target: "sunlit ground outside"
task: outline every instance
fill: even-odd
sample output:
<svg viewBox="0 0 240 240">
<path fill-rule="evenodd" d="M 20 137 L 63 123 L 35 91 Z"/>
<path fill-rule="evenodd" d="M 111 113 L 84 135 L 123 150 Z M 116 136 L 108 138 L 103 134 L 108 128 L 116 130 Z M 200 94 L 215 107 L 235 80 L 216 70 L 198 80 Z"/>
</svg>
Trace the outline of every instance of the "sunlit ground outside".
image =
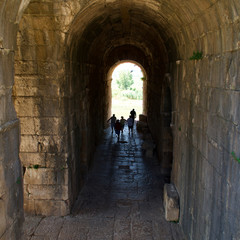
<svg viewBox="0 0 240 240">
<path fill-rule="evenodd" d="M 139 113 L 140 114 L 142 114 L 142 100 L 129 100 L 113 99 L 112 102 L 112 114 L 115 114 L 117 119 L 120 119 L 122 115 L 126 120 L 129 117 L 130 113 L 130 111 L 134 108 L 136 112 L 137 115 L 136 120 L 138 120 Z"/>
<path fill-rule="evenodd" d="M 135 110 L 137 114 L 136 120 L 138 120 L 139 114 L 142 114 L 142 110 L 143 108 L 142 104 L 143 92 L 143 74 L 140 68 L 136 65 L 132 63 L 124 63 L 117 66 L 114 71 L 112 75 L 112 114 L 115 114 L 118 120 L 122 116 L 126 119 L 128 118 L 132 109 L 136 109 Z"/>
</svg>

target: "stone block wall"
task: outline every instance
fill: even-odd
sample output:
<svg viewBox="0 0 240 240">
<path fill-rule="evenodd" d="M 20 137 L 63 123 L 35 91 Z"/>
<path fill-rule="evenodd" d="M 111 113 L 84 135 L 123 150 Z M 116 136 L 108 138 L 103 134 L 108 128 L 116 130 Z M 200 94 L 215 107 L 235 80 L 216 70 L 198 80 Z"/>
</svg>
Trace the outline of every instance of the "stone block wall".
<svg viewBox="0 0 240 240">
<path fill-rule="evenodd" d="M 239 171 L 240 166 L 238 161 L 240 156 L 239 148 L 240 134 L 239 127 L 240 77 L 239 73 L 240 53 L 239 23 L 240 8 L 239 1 L 219 1 L 215 5 L 203 1 L 196 6 L 189 4 L 189 11 L 181 13 L 185 17 L 191 19 L 190 25 L 184 25 L 165 42 L 165 46 L 171 48 L 172 38 L 175 44 L 177 52 L 173 55 L 169 55 L 170 62 L 169 71 L 173 81 L 170 85 L 172 105 L 172 113 L 171 122 L 173 138 L 173 165 L 171 180 L 176 186 L 180 197 L 180 223 L 189 240 L 190 239 L 240 239 L 240 230 L 238 222 L 239 216 L 239 193 L 238 180 L 240 176 Z M 163 102 L 161 89 L 163 88 L 164 76 L 159 73 L 157 77 L 149 74 L 148 97 L 148 114 L 149 124 L 158 146 L 159 160 L 163 163 L 164 142 L 168 133 L 164 129 L 164 120 L 161 106 Z M 203 58 L 199 60 L 189 60 L 195 50 L 203 53 Z M 197 15 L 192 13 L 197 9 L 206 9 Z M 167 49 L 168 53 L 172 53 Z"/>
<path fill-rule="evenodd" d="M 70 169 L 68 162 L 71 162 L 71 158 L 69 146 L 69 124 L 68 120 L 69 92 L 65 74 L 64 42 L 69 20 L 74 17 L 66 11 L 74 7 L 70 3 L 67 8 L 64 3 L 48 1 L 47 2 L 35 1 L 29 4 L 20 23 L 19 30 L 17 37 L 17 49 L 15 59 L 15 66 L 14 103 L 20 122 L 21 131 L 20 158 L 23 166 L 24 182 L 24 208 L 27 213 L 49 215 L 65 215 L 70 212 L 71 204 L 72 203 Z"/>
<path fill-rule="evenodd" d="M 53 51 L 48 51 L 49 56 L 43 56 L 37 54 L 38 45 L 37 41 L 33 43 L 27 39 L 22 35 L 18 47 L 19 51 L 15 58 L 15 75 L 14 96 L 15 108 L 20 121 L 21 131 L 20 158 L 22 162 L 24 175 L 24 207 L 26 212 L 31 213 L 49 215 L 64 215 L 69 212 L 70 198 L 67 191 L 68 183 L 68 171 L 67 162 L 68 158 L 67 137 L 67 122 L 65 118 L 66 112 L 66 101 L 61 91 L 62 83 L 62 72 L 65 66 L 57 59 L 49 59 Z M 44 43 L 43 48 L 53 48 L 55 41 Z M 21 55 L 20 51 L 26 52 L 22 48 L 22 46 L 29 49 L 30 56 Z M 23 30 L 17 35 L 25 34 Z M 45 34 L 48 35 L 48 29 L 45 29 Z M 27 31 L 33 31 L 29 27 Z M 26 37 L 30 35 L 29 32 Z"/>
<path fill-rule="evenodd" d="M 14 76 L 14 52 L 17 29 L 17 25 L 15 23 L 20 3 L 14 4 L 13 1 L 7 1 L 3 0 L 0 5 L 0 54 L 0 240 L 17 239 L 21 238 L 21 229 L 23 221 L 23 200 L 22 177 L 22 172 L 21 165 L 18 154 L 19 152 L 19 122 L 16 116 L 12 99 L 12 88 Z M 3 16 L 2 12 L 6 13 L 8 17 L 6 18 Z"/>
<path fill-rule="evenodd" d="M 23 220 L 23 200 L 22 179 L 22 175 L 21 166 L 18 155 L 19 137 L 19 121 L 15 119 L 8 122 L 0 126 L 0 187 L 0 239 L 16 239 L 21 236 L 21 228 Z"/>
<path fill-rule="evenodd" d="M 39 1 L 30 2 L 20 23 L 17 39 L 17 49 L 15 59 L 15 70 L 14 99 L 15 109 L 20 120 L 21 130 L 20 158 L 23 164 L 24 182 L 24 208 L 27 213 L 49 215 L 65 215 L 69 213 L 73 204 L 77 197 L 89 169 L 93 155 L 95 147 L 102 132 L 103 126 L 104 103 L 106 102 L 104 97 L 104 87 L 95 88 L 102 74 L 93 64 L 87 64 L 87 56 L 78 55 L 77 46 L 67 45 L 68 30 L 75 16 L 81 8 L 79 1 L 73 0 L 66 3 L 61 1 Z M 82 64 L 81 60 L 86 61 Z"/>
<path fill-rule="evenodd" d="M 173 157 L 173 140 L 171 124 L 172 118 L 172 98 L 171 93 L 173 82 L 169 77 L 165 77 L 169 74 L 164 74 L 163 71 L 159 71 L 159 73 L 153 81 L 155 81 L 153 87 L 148 83 L 151 86 L 148 86 L 148 100 L 147 104 L 148 108 L 148 121 L 152 135 L 157 146 L 156 152 L 160 162 L 162 174 L 165 176 L 165 179 L 169 179 L 171 174 Z M 166 68 L 164 72 L 166 73 Z"/>
<path fill-rule="evenodd" d="M 230 7 L 230 1 L 220 1 L 222 4 L 216 4 L 207 10 L 203 16 L 189 27 L 191 31 L 195 31 L 195 43 L 189 42 L 188 47 L 183 45 L 178 47 L 186 56 L 174 66 L 174 101 L 173 105 L 176 112 L 173 131 L 174 137 L 174 162 L 172 174 L 172 180 L 175 184 L 180 196 L 181 224 L 189 239 L 240 239 L 240 230 L 238 220 L 240 215 L 239 201 L 240 193 L 238 184 L 240 165 L 232 153 L 239 159 L 240 130 L 239 132 L 240 117 L 240 74 L 239 70 L 240 60 L 240 53 L 239 38 L 236 34 L 239 30 L 239 7 L 239 3 L 235 2 L 238 8 Z M 203 59 L 192 61 L 188 59 L 192 54 L 195 49 L 203 52 Z M 211 15 L 207 24 L 202 26 L 201 30 L 194 24 L 200 24 L 201 19 Z M 219 24 L 219 19 L 216 12 L 224 16 Z"/>
</svg>

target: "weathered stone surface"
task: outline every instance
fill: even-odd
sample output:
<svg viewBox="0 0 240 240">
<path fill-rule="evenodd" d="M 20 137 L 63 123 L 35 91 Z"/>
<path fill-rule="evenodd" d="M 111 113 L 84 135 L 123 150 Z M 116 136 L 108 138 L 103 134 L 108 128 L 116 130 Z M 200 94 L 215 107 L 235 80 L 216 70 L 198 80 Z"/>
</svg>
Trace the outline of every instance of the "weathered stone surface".
<svg viewBox="0 0 240 240">
<path fill-rule="evenodd" d="M 68 153 L 60 153 L 56 152 L 58 153 L 46 153 L 46 167 L 49 168 L 63 169 L 63 168 L 67 169 L 67 162 L 69 155 Z"/>
<path fill-rule="evenodd" d="M 162 200 L 163 178 L 159 172 L 160 165 L 156 159 L 146 160 L 138 147 L 142 140 L 134 129 L 135 140 L 128 134 L 126 129 L 122 137 L 127 142 L 123 144 L 119 144 L 117 149 L 116 144 L 117 139 L 112 137 L 110 128 L 108 129 L 103 142 L 98 146 L 92 171 L 90 172 L 86 183 L 79 196 L 78 201 L 73 210 L 73 214 L 62 217 L 31 217 L 27 216 L 24 228 L 25 238 L 31 237 L 42 239 L 60 239 L 64 240 L 73 239 L 87 239 L 91 240 L 102 239 L 106 240 L 117 239 L 139 239 L 144 240 L 151 239 L 166 240 L 166 239 L 185 240 L 184 236 L 178 224 L 173 225 L 164 219 L 164 212 Z M 128 163 L 130 168 L 119 168 L 119 166 L 126 166 Z M 110 151 L 105 151 L 107 147 Z M 98 173 L 101 168 L 101 174 Z M 151 177 L 148 175 L 151 171 Z M 155 181 L 156 178 L 161 181 Z"/>
<path fill-rule="evenodd" d="M 143 142 L 142 147 L 142 148 L 145 152 L 145 156 L 148 158 L 154 157 L 153 156 L 153 152 L 156 146 L 154 142 L 152 141 L 147 140 Z"/>
<path fill-rule="evenodd" d="M 94 151 L 106 119 L 110 115 L 111 99 L 111 77 L 107 77 L 111 68 L 121 61 L 130 61 L 139 63 L 147 74 L 144 83 L 144 112 L 148 117 L 148 122 L 153 138 L 157 145 L 157 152 L 163 168 L 169 168 L 172 180 L 179 191 L 182 212 L 180 224 L 191 239 L 220 239 L 239 238 L 239 208 L 232 209 L 238 205 L 239 193 L 238 188 L 239 170 L 238 160 L 240 155 L 239 148 L 239 54 L 240 49 L 239 32 L 240 0 L 222 0 L 216 1 L 202 0 L 196 4 L 196 0 L 164 0 L 160 1 L 152 0 L 145 1 L 133 0 L 126 1 L 110 0 L 83 1 L 1 0 L 0 7 L 0 125 L 1 136 L 0 147 L 1 165 L 4 170 L 3 186 L 5 190 L 9 209 L 4 215 L 13 219 L 6 226 L 4 238 L 11 239 L 17 238 L 18 224 L 13 225 L 21 214 L 20 207 L 16 201 L 21 187 L 14 186 L 21 170 L 18 157 L 19 135 L 17 130 L 12 133 L 11 126 L 17 117 L 12 102 L 12 87 L 15 73 L 14 101 L 17 115 L 20 119 L 22 131 L 20 153 L 28 154 L 27 165 L 34 165 L 34 154 L 45 153 L 35 160 L 48 168 L 55 168 L 59 162 L 69 169 L 69 199 L 76 199 L 92 159 Z M 197 51 L 203 53 L 203 58 L 192 62 L 189 58 Z M 210 209 L 217 202 L 219 211 Z M 32 79 L 26 84 L 27 79 Z"/>
<path fill-rule="evenodd" d="M 20 151 L 23 152 L 37 153 L 38 152 L 47 152 L 51 153 L 60 152 L 60 153 L 66 149 L 66 147 L 64 141 L 64 137 L 62 136 L 45 136 L 29 135 L 25 135 L 20 139 L 22 140 L 20 146 Z"/>
<path fill-rule="evenodd" d="M 147 116 L 142 114 L 139 114 L 139 121 L 141 122 L 145 122 L 146 124 L 147 120 Z"/>
<path fill-rule="evenodd" d="M 2 236 L 6 230 L 8 226 L 7 227 L 6 217 L 7 213 L 6 215 L 6 209 L 5 211 L 6 207 L 5 204 L 6 204 L 3 198 L 3 196 L 1 196 L 0 205 L 1 212 L 0 219 L 0 236 Z"/>
<path fill-rule="evenodd" d="M 45 200 L 35 200 L 35 213 L 36 215 L 51 216 L 64 216 L 69 214 L 70 210 L 69 202 L 67 201 L 59 200 L 53 199 L 55 200 L 49 200 L 43 199 Z"/>
<path fill-rule="evenodd" d="M 143 130 L 148 129 L 148 126 L 146 122 L 139 121 L 138 120 L 136 124 L 137 130 L 141 131 L 145 131 Z"/>
<path fill-rule="evenodd" d="M 63 168 L 56 169 L 48 168 L 43 168 L 39 167 L 38 169 L 38 165 L 35 165 L 30 168 L 29 167 L 27 168 L 26 169 L 24 176 L 24 184 L 44 185 L 49 184 L 60 184 L 67 185 L 68 183 L 68 170 Z"/>
<path fill-rule="evenodd" d="M 25 153 L 23 152 L 19 154 L 21 162 L 22 162 L 22 164 L 25 168 L 32 167 L 34 166 L 32 165 L 37 165 L 41 167 L 45 167 L 46 165 L 46 154 L 44 153 Z"/>
<path fill-rule="evenodd" d="M 19 161 L 18 155 L 19 137 L 18 135 L 19 131 L 19 122 L 15 120 L 0 126 L 0 190 L 0 231 L 0 239 L 16 239 L 17 235 L 21 236 L 21 229 L 23 218 L 23 198 L 22 187 L 21 165 Z"/>
<path fill-rule="evenodd" d="M 25 235 L 30 236 L 34 234 L 34 232 L 39 225 L 40 221 L 41 223 L 42 217 L 38 216 L 32 217 L 34 216 L 27 216 L 25 219 L 24 225 L 23 228 L 23 233 L 24 231 Z"/>
<path fill-rule="evenodd" d="M 27 195 L 25 191 L 24 200 L 24 211 L 26 214 L 30 214 L 35 215 L 36 213 L 35 200 L 33 199 L 29 199 L 28 193 Z"/>
<path fill-rule="evenodd" d="M 29 199 L 42 200 L 60 200 L 62 199 L 65 200 L 63 201 L 68 200 L 68 187 L 63 185 L 58 185 L 54 184 L 50 185 L 51 184 L 47 185 L 34 184 L 34 181 L 32 185 L 28 184 L 26 184 L 24 185 L 25 191 L 25 195 L 27 195 Z"/>
<path fill-rule="evenodd" d="M 174 185 L 172 184 L 165 184 L 164 187 L 164 194 L 163 192 L 164 198 L 165 217 L 165 219 L 168 221 L 176 221 L 176 223 L 179 219 L 180 210 L 179 207 L 179 197 Z"/>
<path fill-rule="evenodd" d="M 46 235 L 50 238 L 55 239 L 57 239 L 59 232 L 62 228 L 63 227 L 64 219 L 63 218 L 51 217 L 45 217 L 47 218 L 43 218 L 40 223 L 37 227 L 36 232 L 35 230 L 34 235 L 38 236 L 42 236 Z"/>
</svg>

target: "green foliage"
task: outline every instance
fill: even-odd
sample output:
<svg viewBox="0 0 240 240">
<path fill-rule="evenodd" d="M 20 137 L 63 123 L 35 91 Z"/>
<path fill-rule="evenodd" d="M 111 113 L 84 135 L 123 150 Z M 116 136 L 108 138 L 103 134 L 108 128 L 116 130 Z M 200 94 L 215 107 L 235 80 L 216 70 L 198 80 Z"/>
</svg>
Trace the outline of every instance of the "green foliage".
<svg viewBox="0 0 240 240">
<path fill-rule="evenodd" d="M 117 83 L 119 88 L 123 90 L 128 90 L 133 84 L 134 83 L 132 75 L 130 71 L 128 70 L 123 70 L 119 72 L 119 75 L 117 79 Z"/>
<path fill-rule="evenodd" d="M 203 52 L 198 52 L 200 51 L 195 52 L 194 50 L 192 57 L 191 55 L 190 60 L 201 60 L 203 57 Z"/>
<path fill-rule="evenodd" d="M 240 158 L 237 157 L 234 151 L 231 153 L 231 154 L 234 159 L 238 162 L 240 163 Z"/>
<path fill-rule="evenodd" d="M 35 165 L 33 165 L 34 170 L 35 169 L 38 169 L 39 167 L 39 165 L 37 164 Z"/>
<path fill-rule="evenodd" d="M 21 177 L 18 177 L 16 182 L 17 184 L 21 184 Z"/>
<path fill-rule="evenodd" d="M 122 94 L 123 96 L 128 98 L 129 99 L 142 100 L 143 96 L 142 95 L 142 91 L 134 89 L 130 89 L 132 90 L 126 90 L 122 91 Z"/>
<path fill-rule="evenodd" d="M 132 66 L 128 66 L 122 67 L 116 71 L 113 75 L 112 88 L 112 95 L 113 99 L 123 100 L 142 100 L 143 98 L 143 79 L 143 75 L 140 69 L 135 69 L 133 63 Z"/>
<path fill-rule="evenodd" d="M 115 89 L 112 91 L 112 94 L 113 98 L 122 99 L 126 99 L 141 100 L 143 99 L 143 95 L 142 90 L 133 88 L 134 89 L 130 88 L 129 90 L 125 90 Z"/>
</svg>

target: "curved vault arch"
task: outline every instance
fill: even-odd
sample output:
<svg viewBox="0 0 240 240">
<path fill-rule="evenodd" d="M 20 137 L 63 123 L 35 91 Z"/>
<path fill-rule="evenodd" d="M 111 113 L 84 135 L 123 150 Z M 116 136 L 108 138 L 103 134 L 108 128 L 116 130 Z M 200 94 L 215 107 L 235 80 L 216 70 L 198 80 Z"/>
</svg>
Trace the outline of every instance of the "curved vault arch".
<svg viewBox="0 0 240 240">
<path fill-rule="evenodd" d="M 133 60 L 120 60 L 116 62 L 115 63 L 108 71 L 107 78 L 107 79 L 111 79 L 112 80 L 111 78 L 113 73 L 116 68 L 122 64 L 127 63 L 131 63 L 138 66 L 142 72 L 143 74 L 144 79 L 148 80 L 147 79 L 147 75 L 146 71 L 143 66 L 139 63 Z"/>
</svg>

